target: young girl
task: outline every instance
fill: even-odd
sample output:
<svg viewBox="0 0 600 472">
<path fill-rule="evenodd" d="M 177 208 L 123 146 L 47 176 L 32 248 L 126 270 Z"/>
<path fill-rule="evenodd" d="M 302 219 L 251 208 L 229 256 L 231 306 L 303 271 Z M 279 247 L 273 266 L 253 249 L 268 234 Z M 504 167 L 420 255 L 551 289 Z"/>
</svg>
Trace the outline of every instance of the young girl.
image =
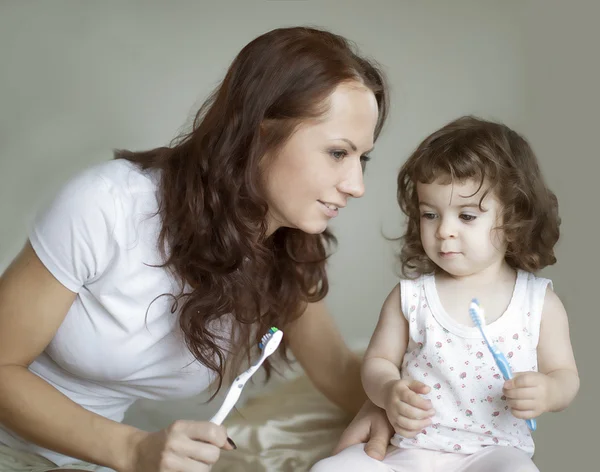
<svg viewBox="0 0 600 472">
<path fill-rule="evenodd" d="M 463 116 L 426 138 L 404 165 L 398 175 L 398 201 L 408 220 L 401 257 L 403 280 L 388 295 L 362 365 L 363 385 L 372 402 L 384 409 L 396 433 L 382 463 L 367 456 L 359 443 L 317 464 L 312 471 L 434 471 L 495 472 L 538 471 L 532 461 L 534 442 L 525 420 L 549 411 L 561 411 L 571 403 L 580 385 L 569 336 L 567 315 L 549 280 L 533 274 L 556 261 L 553 249 L 560 235 L 556 196 L 545 185 L 534 153 L 524 139 L 506 126 Z M 507 357 L 516 376 L 505 382 L 477 328 L 473 326 L 468 309 L 472 298 L 477 298 L 485 309 L 486 333 Z"/>
</svg>

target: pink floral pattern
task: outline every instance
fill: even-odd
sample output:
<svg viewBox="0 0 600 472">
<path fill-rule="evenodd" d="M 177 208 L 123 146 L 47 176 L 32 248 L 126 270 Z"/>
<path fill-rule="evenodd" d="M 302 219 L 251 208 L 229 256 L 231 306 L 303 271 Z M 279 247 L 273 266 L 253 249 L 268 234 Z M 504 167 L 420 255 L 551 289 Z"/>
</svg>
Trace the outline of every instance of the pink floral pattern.
<svg viewBox="0 0 600 472">
<path fill-rule="evenodd" d="M 400 374 L 423 382 L 431 387 L 430 393 L 423 396 L 432 401 L 436 414 L 433 418 L 433 424 L 412 439 L 394 438 L 391 443 L 405 448 L 418 447 L 464 454 L 474 453 L 486 446 L 495 445 L 516 447 L 532 455 L 534 450 L 532 437 L 524 421 L 515 419 L 506 403 L 506 398 L 502 392 L 504 381 L 479 333 L 473 328 L 468 328 L 448 321 L 448 314 L 441 318 L 437 311 L 442 310 L 429 275 L 413 281 L 402 280 L 402 300 L 415 300 L 407 306 L 403 303 L 403 310 L 410 311 L 408 318 L 412 350 L 406 353 Z M 514 371 L 537 370 L 536 346 L 540 320 L 540 314 L 533 311 L 533 306 L 542 306 L 548 281 L 525 273 L 520 288 L 525 294 L 520 301 L 520 306 L 507 310 L 503 317 L 518 313 L 502 324 L 488 326 L 487 333 L 506 355 Z"/>
</svg>

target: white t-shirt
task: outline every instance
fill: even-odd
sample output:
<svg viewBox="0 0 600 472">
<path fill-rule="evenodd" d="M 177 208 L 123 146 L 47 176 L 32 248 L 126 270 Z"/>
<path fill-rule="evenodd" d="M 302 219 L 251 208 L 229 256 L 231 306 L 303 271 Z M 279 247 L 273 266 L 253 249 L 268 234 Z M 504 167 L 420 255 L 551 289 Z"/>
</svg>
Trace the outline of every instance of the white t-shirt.
<svg viewBox="0 0 600 472">
<path fill-rule="evenodd" d="M 127 160 L 112 160 L 84 171 L 66 184 L 46 210 L 38 215 L 30 234 L 30 242 L 38 257 L 58 281 L 77 295 L 62 324 L 46 349 L 30 366 L 30 370 L 86 409 L 116 421 L 121 421 L 127 408 L 138 398 L 165 399 L 189 397 L 204 391 L 214 378 L 212 372 L 195 360 L 187 348 L 178 324 L 178 313 L 171 313 L 173 298 L 161 294 L 180 293 L 177 283 L 165 268 L 153 267 L 162 263 L 157 240 L 160 229 L 157 194 L 158 173 L 140 170 Z M 73 459 L 33 445 L 0 426 L 0 443 L 39 454 L 60 465 L 75 461 Z M 230 320 L 223 320 L 218 328 L 230 332 Z"/>
</svg>

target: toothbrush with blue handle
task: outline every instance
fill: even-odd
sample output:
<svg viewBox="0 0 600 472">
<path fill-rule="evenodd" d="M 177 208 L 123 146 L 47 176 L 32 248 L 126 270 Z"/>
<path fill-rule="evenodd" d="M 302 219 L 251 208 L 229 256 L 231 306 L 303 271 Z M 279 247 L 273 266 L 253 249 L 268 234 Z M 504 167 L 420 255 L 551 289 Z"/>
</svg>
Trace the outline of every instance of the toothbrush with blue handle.
<svg viewBox="0 0 600 472">
<path fill-rule="evenodd" d="M 474 323 L 479 329 L 489 350 L 493 356 L 495 361 L 505 380 L 509 380 L 513 378 L 513 375 L 507 359 L 503 353 L 496 347 L 494 343 L 489 341 L 483 328 L 485 325 L 485 318 L 483 314 L 483 310 L 480 305 L 477 299 L 473 299 L 470 304 L 469 313 Z M 535 431 L 537 427 L 536 419 L 526 419 L 527 426 L 531 431 Z"/>
<path fill-rule="evenodd" d="M 258 347 L 261 349 L 261 355 L 258 361 L 247 370 L 241 374 L 235 379 L 226 396 L 220 408 L 210 421 L 215 424 L 221 425 L 222 423 L 233 408 L 241 395 L 242 390 L 246 383 L 259 368 L 267 357 L 271 355 L 278 347 L 283 337 L 283 332 L 275 327 L 271 327 L 267 333 L 262 337 Z"/>
</svg>

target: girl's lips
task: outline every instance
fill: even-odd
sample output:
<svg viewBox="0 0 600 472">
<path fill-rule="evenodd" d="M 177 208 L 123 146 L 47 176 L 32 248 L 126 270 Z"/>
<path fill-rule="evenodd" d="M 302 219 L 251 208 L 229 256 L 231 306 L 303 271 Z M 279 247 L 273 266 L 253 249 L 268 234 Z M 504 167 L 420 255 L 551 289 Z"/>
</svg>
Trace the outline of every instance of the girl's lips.
<svg viewBox="0 0 600 472">
<path fill-rule="evenodd" d="M 450 258 L 455 257 L 461 254 L 460 252 L 439 252 L 440 257 L 445 258 Z"/>
</svg>

